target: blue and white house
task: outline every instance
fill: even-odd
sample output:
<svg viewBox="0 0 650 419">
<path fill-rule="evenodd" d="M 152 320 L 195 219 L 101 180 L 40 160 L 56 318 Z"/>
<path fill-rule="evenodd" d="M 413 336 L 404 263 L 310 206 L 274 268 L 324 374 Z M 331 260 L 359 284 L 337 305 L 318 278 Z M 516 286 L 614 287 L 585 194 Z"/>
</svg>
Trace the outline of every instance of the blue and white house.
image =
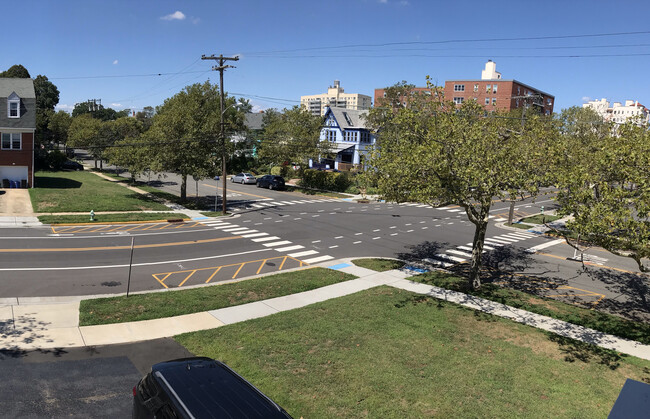
<svg viewBox="0 0 650 419">
<path fill-rule="evenodd" d="M 366 126 L 365 117 L 369 112 L 366 110 L 354 110 L 350 109 L 333 107 L 326 110 L 324 117 L 324 125 L 321 130 L 320 141 L 330 141 L 333 151 L 337 153 L 335 159 L 321 159 L 319 163 L 310 161 L 310 167 L 317 167 L 341 170 L 349 170 L 361 164 L 361 156 L 366 154 L 369 147 L 375 143 L 375 137 Z"/>
</svg>

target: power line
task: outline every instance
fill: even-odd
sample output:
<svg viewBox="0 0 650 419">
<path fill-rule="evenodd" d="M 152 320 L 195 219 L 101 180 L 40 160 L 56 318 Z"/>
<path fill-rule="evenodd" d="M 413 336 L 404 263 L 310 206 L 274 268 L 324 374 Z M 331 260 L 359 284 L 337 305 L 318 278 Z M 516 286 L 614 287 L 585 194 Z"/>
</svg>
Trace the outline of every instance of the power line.
<svg viewBox="0 0 650 419">
<path fill-rule="evenodd" d="M 628 32 L 621 32 L 571 35 L 540 36 L 534 37 L 493 38 L 459 39 L 455 39 L 432 41 L 418 41 L 396 42 L 369 44 L 355 44 L 332 46 L 313 47 L 292 49 L 268 51 L 266 52 L 276 53 L 310 51 L 329 49 L 354 48 L 365 47 L 379 47 L 409 45 L 423 45 L 444 44 L 459 43 L 482 42 L 524 41 L 537 40 L 568 39 L 620 36 L 631 35 L 650 34 L 650 31 L 632 31 Z M 253 52 L 244 53 L 244 55 L 266 53 L 263 51 Z"/>
<path fill-rule="evenodd" d="M 119 75 L 111 75 L 89 76 L 82 76 L 60 77 L 50 77 L 49 80 L 64 80 L 87 79 L 112 78 L 118 78 L 141 77 L 157 77 L 161 76 L 182 74 L 201 73 L 206 72 L 203 70 L 199 71 L 174 72 L 162 73 L 151 73 L 141 74 Z"/>
</svg>

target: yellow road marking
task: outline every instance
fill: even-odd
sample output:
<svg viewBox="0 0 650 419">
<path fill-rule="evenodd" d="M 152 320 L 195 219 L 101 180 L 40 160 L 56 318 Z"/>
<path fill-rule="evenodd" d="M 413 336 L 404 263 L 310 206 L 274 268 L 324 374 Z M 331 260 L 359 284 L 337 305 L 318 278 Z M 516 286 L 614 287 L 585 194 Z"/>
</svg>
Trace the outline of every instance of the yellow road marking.
<svg viewBox="0 0 650 419">
<path fill-rule="evenodd" d="M 268 259 L 266 259 L 262 261 L 256 273 L 257 274 L 259 274 L 262 269 L 264 266 L 267 260 Z"/>
<path fill-rule="evenodd" d="M 232 279 L 235 279 L 236 277 L 239 273 L 243 267 L 246 263 L 242 263 L 239 267 L 235 273 L 232 277 Z"/>
<path fill-rule="evenodd" d="M 178 286 L 179 287 L 181 287 L 195 272 L 196 274 L 196 270 L 192 271 Z"/>
<path fill-rule="evenodd" d="M 259 198 L 268 199 L 268 197 L 244 192 L 236 191 L 234 192 L 237 193 L 251 196 Z M 217 189 L 223 189 L 220 187 L 216 187 L 212 185 L 206 184 L 202 184 L 205 186 L 206 186 Z"/>
<path fill-rule="evenodd" d="M 217 268 L 213 273 L 205 282 L 205 283 L 209 283 L 216 274 L 220 271 L 222 267 L 221 266 Z"/>
<path fill-rule="evenodd" d="M 125 246 L 112 246 L 114 247 L 106 246 L 98 247 L 76 248 L 52 248 L 30 249 L 0 249 L 0 253 L 36 252 L 63 252 L 88 251 L 111 250 L 116 250 L 131 249 L 130 244 Z M 199 244 L 222 241 L 242 238 L 239 236 L 234 236 L 232 237 L 200 240 L 179 242 L 142 245 L 135 245 L 134 248 L 137 249 L 151 248 L 166 247 Z"/>
<path fill-rule="evenodd" d="M 278 267 L 278 271 L 280 271 L 284 265 L 288 257 L 289 256 L 285 256 L 279 268 Z"/>
</svg>

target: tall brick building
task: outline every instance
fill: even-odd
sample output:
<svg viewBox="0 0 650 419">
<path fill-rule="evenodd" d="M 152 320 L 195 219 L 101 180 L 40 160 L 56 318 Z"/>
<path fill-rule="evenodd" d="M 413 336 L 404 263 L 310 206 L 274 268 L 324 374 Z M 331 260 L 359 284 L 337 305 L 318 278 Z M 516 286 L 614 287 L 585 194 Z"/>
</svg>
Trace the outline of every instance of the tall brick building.
<svg viewBox="0 0 650 419">
<path fill-rule="evenodd" d="M 479 80 L 466 79 L 462 80 L 450 80 L 445 82 L 444 91 L 445 99 L 452 100 L 459 106 L 466 100 L 474 99 L 488 110 L 503 110 L 508 111 L 526 106 L 532 107 L 541 113 L 549 115 L 553 112 L 554 96 L 535 88 L 513 79 L 507 80 L 502 79 L 500 73 L 496 72 L 496 64 L 489 59 Z"/>
</svg>

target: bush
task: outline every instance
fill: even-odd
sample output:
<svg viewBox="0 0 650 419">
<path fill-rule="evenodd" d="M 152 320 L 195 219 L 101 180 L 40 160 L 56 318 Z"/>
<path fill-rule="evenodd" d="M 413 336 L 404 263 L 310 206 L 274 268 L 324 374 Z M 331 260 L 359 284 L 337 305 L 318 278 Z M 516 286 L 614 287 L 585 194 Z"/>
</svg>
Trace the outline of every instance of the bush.
<svg viewBox="0 0 650 419">
<path fill-rule="evenodd" d="M 68 160 L 67 156 L 62 151 L 54 150 L 49 152 L 45 158 L 45 163 L 50 169 L 55 170 L 60 170 L 65 162 Z"/>
<path fill-rule="evenodd" d="M 352 184 L 351 176 L 349 174 L 341 172 L 328 172 L 309 169 L 303 171 L 303 174 L 301 180 L 302 187 L 340 192 L 347 190 Z"/>
<path fill-rule="evenodd" d="M 270 171 L 272 175 L 281 176 L 282 172 L 282 167 L 280 166 L 273 166 Z"/>
</svg>

